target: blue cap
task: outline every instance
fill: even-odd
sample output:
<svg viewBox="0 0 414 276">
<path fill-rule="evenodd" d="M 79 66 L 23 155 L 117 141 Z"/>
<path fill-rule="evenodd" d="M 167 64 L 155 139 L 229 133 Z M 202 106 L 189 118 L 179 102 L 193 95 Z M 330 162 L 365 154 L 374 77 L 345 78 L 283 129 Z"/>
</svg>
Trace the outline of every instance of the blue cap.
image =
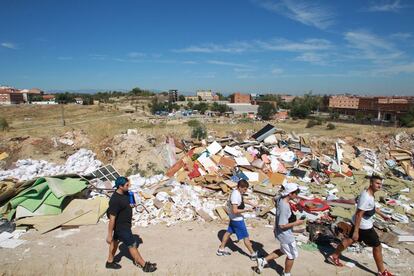
<svg viewBox="0 0 414 276">
<path fill-rule="evenodd" d="M 115 186 L 113 187 L 119 188 L 117 187 L 121 186 L 125 185 L 128 181 L 129 180 L 125 177 L 122 176 L 118 177 L 115 181 Z"/>
</svg>

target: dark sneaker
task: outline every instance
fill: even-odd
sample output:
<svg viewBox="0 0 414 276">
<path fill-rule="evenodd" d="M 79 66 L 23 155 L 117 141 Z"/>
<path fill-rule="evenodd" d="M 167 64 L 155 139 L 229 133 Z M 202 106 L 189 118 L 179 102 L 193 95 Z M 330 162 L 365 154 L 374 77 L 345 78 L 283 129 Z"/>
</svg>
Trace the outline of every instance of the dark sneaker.
<svg viewBox="0 0 414 276">
<path fill-rule="evenodd" d="M 108 269 L 119 269 L 121 268 L 121 264 L 120 266 L 119 264 L 115 262 L 111 262 L 110 264 L 110 262 L 106 262 L 105 267 Z"/>
<path fill-rule="evenodd" d="M 156 264 L 148 262 L 146 262 L 144 266 L 143 268 L 142 266 L 142 270 L 145 272 L 153 272 L 157 270 Z"/>
</svg>

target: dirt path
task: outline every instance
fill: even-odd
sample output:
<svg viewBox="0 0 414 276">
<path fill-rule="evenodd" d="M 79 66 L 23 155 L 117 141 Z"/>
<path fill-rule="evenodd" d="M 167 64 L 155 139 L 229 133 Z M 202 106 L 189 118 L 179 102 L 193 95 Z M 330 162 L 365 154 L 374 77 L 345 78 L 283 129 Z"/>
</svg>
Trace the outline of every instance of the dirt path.
<svg viewBox="0 0 414 276">
<path fill-rule="evenodd" d="M 34 231 L 23 236 L 28 242 L 15 249 L 0 249 L 0 275 L 143 275 L 142 271 L 133 266 L 130 260 L 123 254 L 127 250 L 121 245 L 122 252 L 118 258 L 122 267 L 120 271 L 106 270 L 104 266 L 107 254 L 107 246 L 105 242 L 106 229 L 107 225 L 101 222 L 97 225 L 82 227 L 76 230 L 56 230 L 41 236 Z M 236 251 L 229 257 L 219 257 L 214 255 L 219 243 L 218 237 L 226 225 L 213 223 L 208 224 L 204 223 L 191 222 L 169 227 L 162 225 L 152 226 L 147 228 L 133 229 L 134 233 L 139 234 L 143 241 L 139 248 L 145 259 L 157 262 L 159 270 L 153 275 L 256 275 L 251 268 L 255 263 L 246 256 Z M 361 254 L 351 253 L 345 254 L 352 260 L 357 260 L 364 266 L 366 271 L 358 267 L 350 268 L 337 268 L 324 262 L 324 257 L 319 251 L 313 252 L 300 250 L 300 255 L 293 268 L 292 275 L 375 275 L 368 270 L 375 271 L 375 266 L 370 253 Z M 260 249 L 269 252 L 279 246 L 273 237 L 272 228 L 260 227 L 250 229 L 250 233 L 255 246 Z M 278 275 L 282 268 L 275 264 L 265 270 L 261 275 Z M 413 275 L 409 268 L 401 268 L 401 275 Z M 283 256 L 277 263 L 283 266 Z M 385 261 L 393 257 L 385 254 Z M 238 243 L 240 247 L 244 250 L 244 246 Z"/>
</svg>

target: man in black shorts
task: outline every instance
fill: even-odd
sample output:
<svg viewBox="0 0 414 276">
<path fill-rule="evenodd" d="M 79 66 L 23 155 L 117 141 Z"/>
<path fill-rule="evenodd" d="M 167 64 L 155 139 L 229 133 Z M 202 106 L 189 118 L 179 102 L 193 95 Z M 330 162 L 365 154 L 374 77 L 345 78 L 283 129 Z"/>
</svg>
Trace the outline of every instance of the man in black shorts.
<svg viewBox="0 0 414 276">
<path fill-rule="evenodd" d="M 375 207 L 374 194 L 382 188 L 382 178 L 374 174 L 370 179 L 370 185 L 367 190 L 362 191 L 357 203 L 357 210 L 352 219 L 352 223 L 353 225 L 350 234 L 350 238 L 345 238 L 333 254 L 328 257 L 328 261 L 337 266 L 344 266 L 339 260 L 339 257 L 342 251 L 355 242 L 359 241 L 359 242 L 363 241 L 368 246 L 373 247 L 373 255 L 378 271 L 378 276 L 392 276 L 394 275 L 384 268 L 381 243 L 377 234 L 373 227 L 373 217 L 376 213 L 386 220 L 391 219 L 382 213 L 379 209 Z"/>
<path fill-rule="evenodd" d="M 118 247 L 119 241 L 121 241 L 128 247 L 129 252 L 133 259 L 133 263 L 143 269 L 144 272 L 154 272 L 157 268 L 155 263 L 145 262 L 138 250 L 136 242 L 131 231 L 132 211 L 133 205 L 130 204 L 128 190 L 130 185 L 129 180 L 125 177 L 118 177 L 115 182 L 116 191 L 113 194 L 109 202 L 109 207 L 107 211 L 107 215 L 109 219 L 108 233 L 106 241 L 109 245 L 109 253 L 105 268 L 116 269 L 122 268 L 119 264 L 114 262 L 114 256 Z"/>
</svg>

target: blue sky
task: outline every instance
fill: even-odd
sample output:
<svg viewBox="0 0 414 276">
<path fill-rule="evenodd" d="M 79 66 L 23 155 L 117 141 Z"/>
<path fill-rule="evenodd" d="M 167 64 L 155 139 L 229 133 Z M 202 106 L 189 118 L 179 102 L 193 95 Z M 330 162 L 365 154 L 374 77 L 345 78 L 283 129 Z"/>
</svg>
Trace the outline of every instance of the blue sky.
<svg viewBox="0 0 414 276">
<path fill-rule="evenodd" d="M 324 0 L 212 0 L 200 1 L 178 0 L 92 1 L 0 0 L 0 84 L 24 88 L 38 87 L 45 90 L 122 89 L 137 87 L 160 90 L 173 89 L 188 93 L 200 89 L 210 89 L 227 94 L 236 91 L 258 93 L 280 93 L 301 94 L 308 91 L 315 93 L 344 93 L 390 95 L 414 95 L 414 2 L 407 0 Z"/>
</svg>

